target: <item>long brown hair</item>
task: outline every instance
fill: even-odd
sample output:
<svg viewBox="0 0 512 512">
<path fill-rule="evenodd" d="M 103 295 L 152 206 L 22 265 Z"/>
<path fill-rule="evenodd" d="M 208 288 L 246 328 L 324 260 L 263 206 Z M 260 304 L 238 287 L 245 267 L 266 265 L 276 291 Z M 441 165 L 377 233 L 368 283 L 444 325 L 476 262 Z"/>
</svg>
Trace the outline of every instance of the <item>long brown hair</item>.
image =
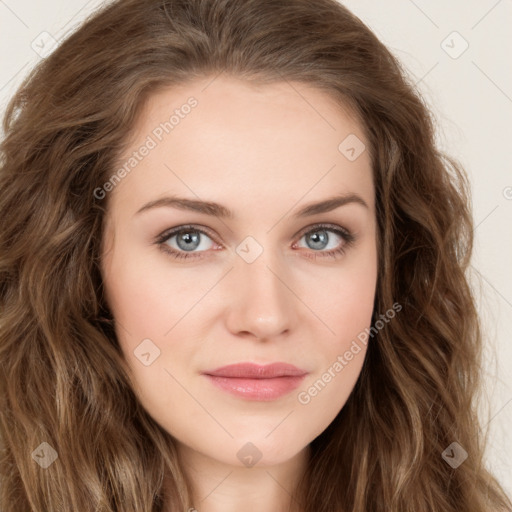
<svg viewBox="0 0 512 512">
<path fill-rule="evenodd" d="M 2 512 L 75 510 L 80 511 L 163 511 L 164 498 L 177 511 L 192 507 L 189 485 L 180 468 L 173 438 L 149 416 L 135 398 L 103 292 L 99 256 L 108 198 L 100 199 L 95 191 L 109 180 L 146 98 L 159 88 L 223 73 L 258 82 L 299 81 L 316 86 L 356 113 L 366 135 L 373 166 L 379 237 L 379 270 L 374 316 L 400 302 L 403 310 L 372 339 L 359 380 L 345 406 L 328 428 L 311 443 L 311 462 L 293 497 L 305 512 L 466 511 L 512 510 L 511 502 L 483 464 L 484 444 L 476 412 L 482 339 L 475 301 L 466 275 L 472 251 L 473 231 L 468 180 L 459 163 L 439 152 L 434 143 L 434 123 L 424 103 L 395 58 L 359 19 L 334 0 L 117 0 L 96 13 L 33 70 L 7 107 L 0 157 L 0 444 L 0 497 Z M 440 454 L 455 441 L 469 454 L 461 465 L 454 469 Z M 47 461 L 46 467 L 36 463 L 38 456 Z"/>
</svg>

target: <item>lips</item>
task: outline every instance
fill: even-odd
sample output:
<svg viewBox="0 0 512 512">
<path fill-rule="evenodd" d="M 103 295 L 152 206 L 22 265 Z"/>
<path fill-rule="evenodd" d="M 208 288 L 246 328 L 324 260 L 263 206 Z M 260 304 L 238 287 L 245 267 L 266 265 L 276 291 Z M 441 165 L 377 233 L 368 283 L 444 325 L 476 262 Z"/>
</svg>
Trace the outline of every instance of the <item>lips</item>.
<svg viewBox="0 0 512 512">
<path fill-rule="evenodd" d="M 306 375 L 308 373 L 290 364 L 278 362 L 266 365 L 259 365 L 251 363 L 238 363 L 218 368 L 214 370 L 203 372 L 207 375 L 220 377 L 237 378 L 262 379 L 267 379 L 279 377 L 294 377 Z"/>
<path fill-rule="evenodd" d="M 262 366 L 251 363 L 240 363 L 222 367 L 203 373 L 213 385 L 225 392 L 247 400 L 260 401 L 270 401 L 282 397 L 298 387 L 308 372 L 286 363 L 274 363 Z"/>
</svg>

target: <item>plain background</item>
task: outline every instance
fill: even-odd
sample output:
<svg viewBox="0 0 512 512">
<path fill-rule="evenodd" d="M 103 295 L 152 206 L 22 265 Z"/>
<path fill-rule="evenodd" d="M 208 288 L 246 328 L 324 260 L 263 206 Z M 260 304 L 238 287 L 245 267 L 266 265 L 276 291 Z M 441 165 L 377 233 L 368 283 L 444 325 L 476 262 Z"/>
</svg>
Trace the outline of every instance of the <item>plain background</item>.
<svg viewBox="0 0 512 512">
<path fill-rule="evenodd" d="M 459 160 L 467 170 L 473 187 L 473 214 L 475 221 L 475 249 L 472 263 L 473 283 L 484 325 L 485 345 L 486 390 L 489 394 L 489 440 L 486 462 L 512 497 L 512 373 L 510 369 L 512 362 L 512 170 L 509 156 L 512 139 L 512 40 L 507 29 L 512 18 L 512 2 L 508 0 L 453 0 L 449 3 L 443 0 L 388 0 L 384 2 L 365 0 L 342 0 L 344 4 L 363 20 L 402 62 L 437 119 L 439 147 Z M 0 0 L 0 112 L 3 116 L 7 102 L 30 69 L 42 58 L 43 47 L 49 48 L 49 33 L 57 42 L 82 22 L 87 15 L 104 3 L 100 0 L 49 0 L 37 2 L 32 0 Z"/>
</svg>

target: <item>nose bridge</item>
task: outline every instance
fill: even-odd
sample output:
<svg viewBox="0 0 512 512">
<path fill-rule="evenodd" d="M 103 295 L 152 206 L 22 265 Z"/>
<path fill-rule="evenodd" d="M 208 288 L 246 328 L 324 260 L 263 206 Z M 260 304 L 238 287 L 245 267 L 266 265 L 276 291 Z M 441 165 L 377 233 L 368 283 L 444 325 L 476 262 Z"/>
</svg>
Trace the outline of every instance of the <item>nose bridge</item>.
<svg viewBox="0 0 512 512">
<path fill-rule="evenodd" d="M 232 276 L 235 281 L 233 288 L 232 302 L 229 316 L 231 329 L 238 332 L 247 331 L 261 338 L 276 336 L 289 329 L 295 320 L 294 310 L 296 306 L 293 295 L 285 284 L 290 277 L 280 264 L 277 253 L 272 252 L 270 248 L 257 247 L 254 240 L 246 240 L 237 247 L 237 255 Z"/>
</svg>

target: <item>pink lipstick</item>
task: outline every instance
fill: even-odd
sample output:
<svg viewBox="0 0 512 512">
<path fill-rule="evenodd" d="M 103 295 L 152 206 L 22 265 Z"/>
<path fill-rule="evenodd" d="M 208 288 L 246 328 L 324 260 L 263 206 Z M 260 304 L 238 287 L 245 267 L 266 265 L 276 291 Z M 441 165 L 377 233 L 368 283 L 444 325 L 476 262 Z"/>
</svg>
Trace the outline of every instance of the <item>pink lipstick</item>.
<svg viewBox="0 0 512 512">
<path fill-rule="evenodd" d="M 213 385 L 229 393 L 249 400 L 260 401 L 269 401 L 274 400 L 289 393 L 300 385 L 307 372 L 287 363 L 273 363 L 264 366 L 251 363 L 238 363 L 203 372 Z"/>
</svg>

